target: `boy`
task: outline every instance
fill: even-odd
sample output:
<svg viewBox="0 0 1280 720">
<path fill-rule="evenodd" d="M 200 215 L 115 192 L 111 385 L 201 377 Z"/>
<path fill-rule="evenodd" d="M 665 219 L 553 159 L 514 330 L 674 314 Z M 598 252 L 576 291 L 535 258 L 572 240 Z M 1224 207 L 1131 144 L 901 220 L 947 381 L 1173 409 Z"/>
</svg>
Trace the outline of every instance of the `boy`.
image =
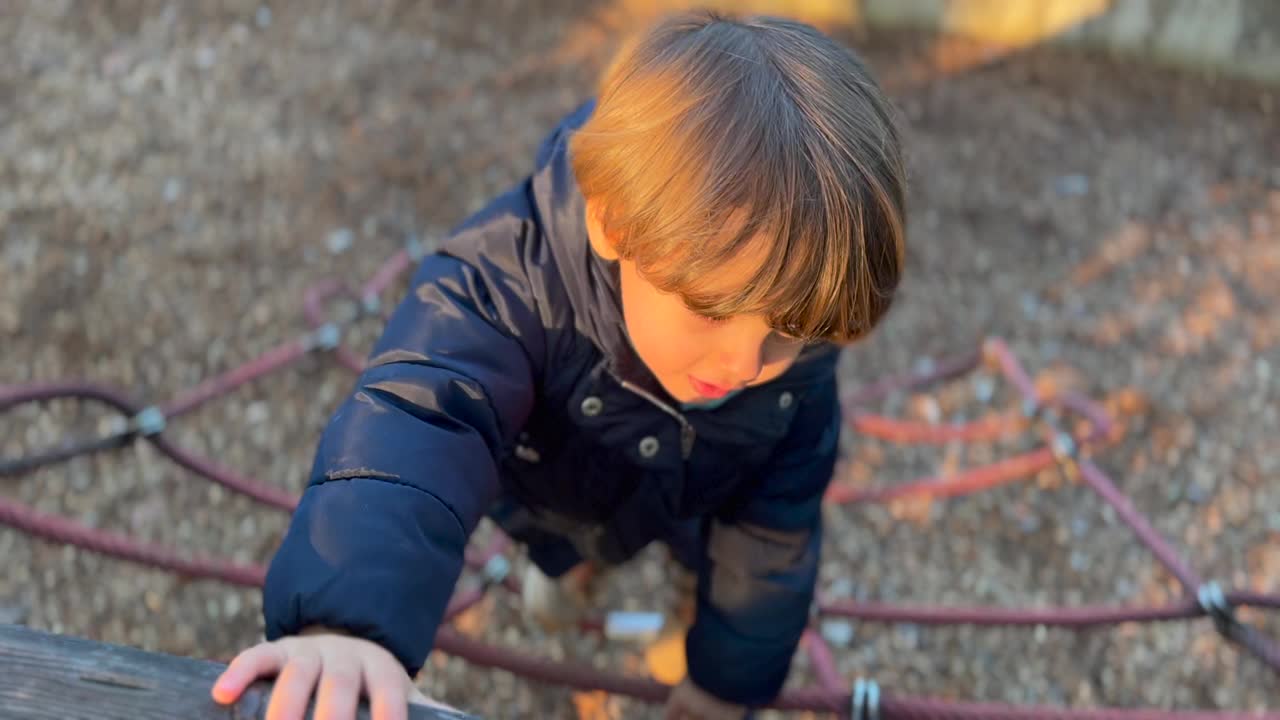
<svg viewBox="0 0 1280 720">
<path fill-rule="evenodd" d="M 320 442 L 312 478 L 271 567 L 263 595 L 268 641 L 239 655 L 214 688 L 214 697 L 229 703 L 257 676 L 279 673 L 270 718 L 299 718 L 315 689 L 320 718 L 351 718 L 360 693 L 369 696 L 375 718 L 401 718 L 461 568 L 467 538 L 485 513 L 526 546 L 533 565 L 525 592 L 535 616 L 553 616 L 586 574 L 624 562 L 653 540 L 666 542 L 678 560 L 697 574 L 696 614 L 685 641 L 689 679 L 673 692 L 666 713 L 673 718 L 737 718 L 778 694 L 809 613 L 818 565 L 821 499 L 832 472 L 840 426 L 834 367 L 839 346 L 866 336 L 885 314 L 898 283 L 904 256 L 904 169 L 889 106 L 860 60 L 809 26 L 771 18 L 734 20 L 703 13 L 668 18 L 623 51 L 604 77 L 597 100 L 572 114 L 539 150 L 534 175 L 464 223 L 438 253 L 424 259 L 349 399 L 338 409 Z"/>
</svg>

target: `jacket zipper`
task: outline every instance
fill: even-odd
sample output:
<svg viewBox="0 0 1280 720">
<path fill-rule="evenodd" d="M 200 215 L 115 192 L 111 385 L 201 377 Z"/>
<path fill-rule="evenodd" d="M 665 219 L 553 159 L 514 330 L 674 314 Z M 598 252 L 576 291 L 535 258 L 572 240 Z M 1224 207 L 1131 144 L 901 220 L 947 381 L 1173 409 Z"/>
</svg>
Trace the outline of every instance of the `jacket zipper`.
<svg viewBox="0 0 1280 720">
<path fill-rule="evenodd" d="M 681 413 L 652 394 L 628 381 L 622 379 L 621 386 L 631 392 L 645 399 L 676 420 L 680 426 L 681 452 L 682 460 L 689 460 L 696 438 L 696 430 Z"/>
</svg>

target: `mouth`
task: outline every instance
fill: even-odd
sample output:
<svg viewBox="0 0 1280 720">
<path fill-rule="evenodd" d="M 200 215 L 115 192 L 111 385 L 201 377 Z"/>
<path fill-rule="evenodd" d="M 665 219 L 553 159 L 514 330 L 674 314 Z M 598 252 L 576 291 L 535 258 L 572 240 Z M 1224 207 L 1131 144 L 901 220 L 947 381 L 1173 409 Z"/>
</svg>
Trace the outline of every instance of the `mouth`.
<svg viewBox="0 0 1280 720">
<path fill-rule="evenodd" d="M 689 376 L 690 383 L 697 394 L 706 399 L 713 400 L 722 398 L 732 392 L 733 388 L 713 384 L 702 381 L 695 377 Z"/>
</svg>

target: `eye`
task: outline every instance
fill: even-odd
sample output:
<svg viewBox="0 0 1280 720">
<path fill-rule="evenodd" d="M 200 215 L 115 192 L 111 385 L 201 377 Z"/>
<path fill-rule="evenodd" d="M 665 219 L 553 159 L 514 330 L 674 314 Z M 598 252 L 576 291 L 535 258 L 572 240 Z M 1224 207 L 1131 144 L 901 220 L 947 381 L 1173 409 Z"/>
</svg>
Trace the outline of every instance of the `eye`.
<svg viewBox="0 0 1280 720">
<path fill-rule="evenodd" d="M 731 319 L 730 316 L 716 316 L 697 313 L 697 316 L 705 322 L 710 324 L 717 325 L 725 323 Z"/>
</svg>

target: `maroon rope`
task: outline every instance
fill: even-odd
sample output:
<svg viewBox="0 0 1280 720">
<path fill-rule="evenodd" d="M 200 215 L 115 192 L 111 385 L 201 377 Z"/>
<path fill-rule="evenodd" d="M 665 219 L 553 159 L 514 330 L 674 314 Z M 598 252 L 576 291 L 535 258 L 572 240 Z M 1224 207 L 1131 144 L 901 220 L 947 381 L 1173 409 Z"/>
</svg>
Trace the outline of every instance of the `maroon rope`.
<svg viewBox="0 0 1280 720">
<path fill-rule="evenodd" d="M 319 328 L 327 322 L 323 304 L 334 297 L 343 297 L 359 303 L 360 299 L 344 282 L 330 279 L 318 283 L 306 291 L 304 298 L 304 312 L 313 328 Z M 363 371 L 365 363 L 361 358 L 344 345 L 340 345 L 333 351 L 340 364 L 357 374 Z"/>
<path fill-rule="evenodd" d="M 185 558 L 165 547 L 144 543 L 134 538 L 88 527 L 64 517 L 40 513 L 26 505 L 0 496 L 0 523 L 51 541 L 80 547 L 106 555 L 173 572 L 187 577 L 213 579 L 243 587 L 260 587 L 265 577 L 265 569 L 255 565 L 241 565 L 217 559 L 199 557 Z"/>
<path fill-rule="evenodd" d="M 296 507 L 297 497 L 285 490 L 261 484 L 230 469 L 174 445 L 162 436 L 157 435 L 147 438 L 155 446 L 178 464 L 227 488 L 257 500 L 269 506 L 291 512 Z"/>
<path fill-rule="evenodd" d="M 402 249 L 396 253 L 380 267 L 365 285 L 361 288 L 361 296 L 366 297 L 376 296 L 388 287 L 404 272 L 414 263 L 412 258 L 407 250 Z"/>
<path fill-rule="evenodd" d="M 1178 602 L 1156 607 L 1123 607 L 1094 605 L 1073 607 L 1049 607 L 1027 610 L 1007 608 L 977 607 L 901 606 L 843 600 L 824 603 L 819 606 L 819 615 L 886 623 L 909 623 L 926 625 L 1023 626 L 1042 626 L 1081 629 L 1132 622 L 1163 622 L 1203 617 L 1205 613 L 1194 599 L 1188 598 Z M 1248 593 L 1228 593 L 1227 600 L 1234 607 L 1280 608 L 1280 597 Z"/>
<path fill-rule="evenodd" d="M 1077 463 L 1082 477 L 1117 513 L 1156 557 L 1180 582 L 1188 593 L 1194 594 L 1203 583 L 1203 579 L 1186 564 L 1170 546 L 1136 509 L 1131 501 L 1121 493 L 1111 481 L 1090 460 L 1082 460 Z"/>
<path fill-rule="evenodd" d="M 1073 710 L 1038 707 L 1023 708 L 989 703 L 964 703 L 945 700 L 899 698 L 891 696 L 881 701 L 882 715 L 886 720 L 1170 720 L 1175 718 L 1179 720 L 1280 720 L 1280 713 L 1208 712 L 1182 712 L 1141 709 L 1105 709 Z"/>
<path fill-rule="evenodd" d="M 169 418 L 175 418 L 185 414 L 213 399 L 227 394 L 234 389 L 295 362 L 307 354 L 313 348 L 306 340 L 300 338 L 276 347 L 257 358 L 229 371 L 209 379 L 201 383 L 162 406 L 163 414 Z"/>
<path fill-rule="evenodd" d="M 808 654 L 813 668 L 814 674 L 822 688 L 829 691 L 841 691 L 848 685 L 839 674 L 830 647 L 819 633 L 811 629 L 805 629 L 801 639 L 801 647 Z"/>
<path fill-rule="evenodd" d="M 981 353 L 976 350 L 942 360 L 935 364 L 932 369 L 922 372 L 905 373 L 888 376 L 848 394 L 842 398 L 842 406 L 850 410 L 877 402 L 894 393 L 913 389 L 930 385 L 965 374 L 977 367 L 981 360 Z"/>
<path fill-rule="evenodd" d="M 1020 418 L 998 415 L 971 422 L 941 424 L 905 421 L 854 410 L 851 420 L 853 428 L 859 433 L 897 443 L 942 444 L 954 442 L 969 442 L 992 441 L 1004 438 L 1017 432 L 1024 421 Z"/>
<path fill-rule="evenodd" d="M 845 485 L 832 483 L 824 500 L 833 504 L 872 503 L 885 503 L 906 497 L 925 496 L 936 498 L 955 497 L 989 489 L 1025 478 L 1054 465 L 1053 451 L 1042 449 L 1014 456 L 949 476 L 936 478 L 927 478 L 895 485 L 861 489 Z"/>
</svg>

